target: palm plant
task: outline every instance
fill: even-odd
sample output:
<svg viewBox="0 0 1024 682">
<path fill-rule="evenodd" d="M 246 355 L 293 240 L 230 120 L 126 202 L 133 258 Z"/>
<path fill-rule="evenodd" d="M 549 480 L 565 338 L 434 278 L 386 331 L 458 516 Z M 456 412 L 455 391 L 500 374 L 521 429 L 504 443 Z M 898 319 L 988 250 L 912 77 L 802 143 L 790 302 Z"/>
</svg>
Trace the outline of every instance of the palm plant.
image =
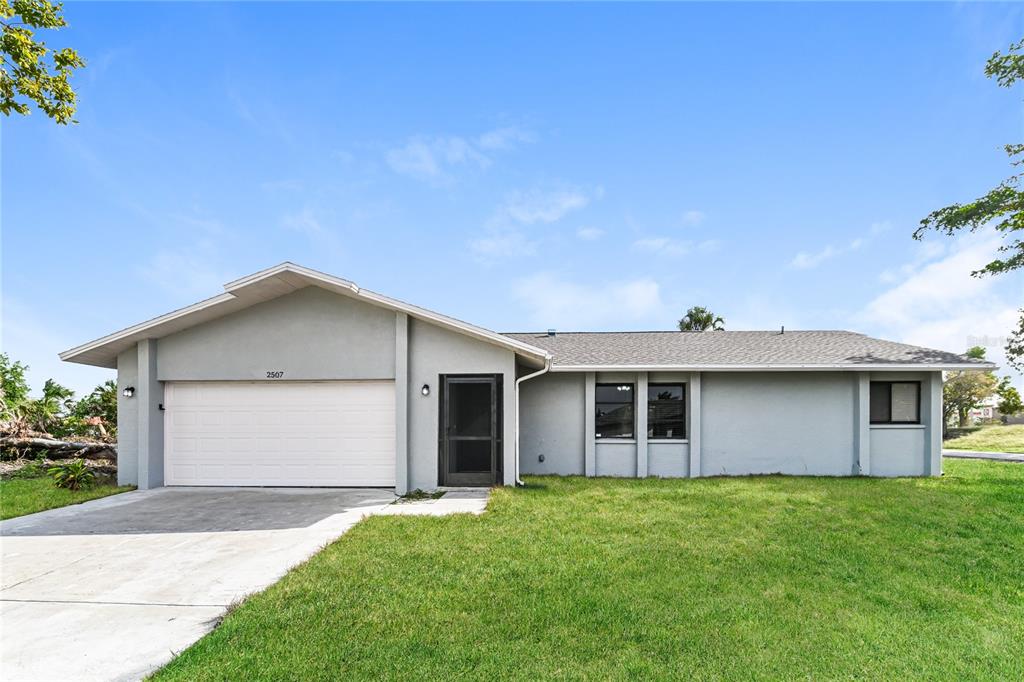
<svg viewBox="0 0 1024 682">
<path fill-rule="evenodd" d="M 679 320 L 678 327 L 680 331 L 693 331 L 724 330 L 725 326 L 724 320 L 721 316 L 716 316 L 712 311 L 705 307 L 701 306 L 694 306 L 689 309 L 682 319 Z"/>
</svg>

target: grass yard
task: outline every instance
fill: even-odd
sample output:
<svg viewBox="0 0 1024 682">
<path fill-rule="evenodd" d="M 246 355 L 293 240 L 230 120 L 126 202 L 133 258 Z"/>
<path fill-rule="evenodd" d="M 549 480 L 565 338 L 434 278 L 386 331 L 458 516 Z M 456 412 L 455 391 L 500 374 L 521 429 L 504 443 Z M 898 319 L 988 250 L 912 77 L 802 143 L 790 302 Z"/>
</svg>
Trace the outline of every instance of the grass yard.
<svg viewBox="0 0 1024 682">
<path fill-rule="evenodd" d="M 988 451 L 1024 454 L 1024 423 L 1015 425 L 992 425 L 980 427 L 961 436 L 944 441 L 943 447 L 947 449 Z"/>
<path fill-rule="evenodd" d="M 156 680 L 301 679 L 813 679 L 1024 679 L 1024 465 L 976 461 L 947 461 L 943 479 L 841 479 L 773 477 L 685 480 L 529 478 L 527 489 L 497 489 L 483 517 L 371 517 L 272 587 L 242 604 L 216 629 L 157 674 Z"/>
<path fill-rule="evenodd" d="M 89 490 L 77 491 L 56 488 L 49 477 L 21 478 L 0 481 L 0 519 L 8 519 L 50 509 L 79 503 L 134 489 L 134 486 L 97 486 Z"/>
</svg>

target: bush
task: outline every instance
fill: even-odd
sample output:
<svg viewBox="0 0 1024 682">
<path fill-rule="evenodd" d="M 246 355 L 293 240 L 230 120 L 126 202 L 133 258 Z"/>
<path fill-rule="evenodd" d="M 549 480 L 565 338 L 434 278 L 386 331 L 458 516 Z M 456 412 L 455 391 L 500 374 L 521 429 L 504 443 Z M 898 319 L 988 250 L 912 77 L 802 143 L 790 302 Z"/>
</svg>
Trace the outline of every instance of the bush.
<svg viewBox="0 0 1024 682">
<path fill-rule="evenodd" d="M 95 474 L 90 470 L 82 459 L 78 459 L 51 467 L 48 471 L 57 487 L 72 490 L 80 490 L 90 488 L 95 481 Z"/>
<path fill-rule="evenodd" d="M 47 475 L 47 469 L 45 465 L 45 459 L 42 457 L 37 457 L 36 459 L 27 463 L 23 466 L 7 474 L 6 478 L 11 479 L 33 479 L 43 477 Z"/>
</svg>

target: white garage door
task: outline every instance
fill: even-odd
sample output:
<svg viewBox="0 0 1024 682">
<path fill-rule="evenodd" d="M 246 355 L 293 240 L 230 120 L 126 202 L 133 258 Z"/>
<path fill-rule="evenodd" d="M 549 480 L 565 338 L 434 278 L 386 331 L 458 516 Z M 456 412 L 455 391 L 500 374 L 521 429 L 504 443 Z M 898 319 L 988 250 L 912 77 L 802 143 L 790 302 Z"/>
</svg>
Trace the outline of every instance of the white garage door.
<svg viewBox="0 0 1024 682">
<path fill-rule="evenodd" d="M 379 382 L 172 382 L 165 384 L 165 485 L 254 486 L 391 486 L 395 485 L 395 397 L 393 381 Z"/>
</svg>

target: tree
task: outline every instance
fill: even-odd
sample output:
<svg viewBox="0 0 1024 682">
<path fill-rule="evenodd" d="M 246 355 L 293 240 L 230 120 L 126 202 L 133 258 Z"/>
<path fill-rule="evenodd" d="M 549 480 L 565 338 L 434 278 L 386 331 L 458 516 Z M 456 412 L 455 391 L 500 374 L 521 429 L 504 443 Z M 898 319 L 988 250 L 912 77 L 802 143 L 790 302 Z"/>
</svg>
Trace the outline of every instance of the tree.
<svg viewBox="0 0 1024 682">
<path fill-rule="evenodd" d="M 997 408 L 1001 415 L 1010 416 L 1024 412 L 1024 403 L 1020 394 L 1016 388 L 1012 386 L 1010 377 L 1006 376 L 999 383 L 996 389 L 996 393 L 1000 399 Z"/>
<path fill-rule="evenodd" d="M 77 96 L 69 81 L 74 69 L 86 66 L 84 61 L 71 47 L 53 51 L 42 41 L 36 39 L 34 29 L 59 29 L 67 26 L 62 4 L 52 4 L 46 0 L 0 0 L 0 24 L 2 31 L 0 38 L 0 112 L 8 116 L 14 113 L 25 115 L 30 113 L 30 101 L 60 125 L 74 122 L 77 100 Z"/>
<path fill-rule="evenodd" d="M 100 436 L 116 437 L 117 411 L 117 389 L 115 380 L 108 380 L 94 389 L 91 393 L 75 403 L 66 422 L 75 435 L 90 435 L 94 431 L 99 431 Z"/>
<path fill-rule="evenodd" d="M 996 392 L 998 383 L 994 372 L 964 371 L 956 371 L 947 373 L 943 387 L 943 423 L 945 428 L 955 415 L 957 419 L 957 425 L 962 428 L 966 425 L 969 411 Z M 979 345 L 966 350 L 965 356 L 975 359 L 984 359 L 985 349 Z"/>
<path fill-rule="evenodd" d="M 11 361 L 7 353 L 0 353 L 0 419 L 9 420 L 13 418 L 28 399 L 29 388 L 24 374 L 29 367 L 18 361 Z"/>
<path fill-rule="evenodd" d="M 23 409 L 26 417 L 31 425 L 38 431 L 47 432 L 53 427 L 58 427 L 63 419 L 69 414 L 74 403 L 74 394 L 72 390 L 56 382 L 52 379 L 48 379 L 44 385 L 42 395 L 39 399 L 31 399 L 26 402 Z"/>
<path fill-rule="evenodd" d="M 693 331 L 724 330 L 724 318 L 714 315 L 708 308 L 701 306 L 695 306 L 690 308 L 684 316 L 678 323 L 678 329 L 681 331 Z"/>
<path fill-rule="evenodd" d="M 971 274 L 975 276 L 997 275 L 1024 267 L 1024 239 L 1020 239 L 1020 231 L 1024 229 L 1024 192 L 1021 188 L 1022 173 L 1015 173 L 985 195 L 965 204 L 955 204 L 936 210 L 923 219 L 913 236 L 919 240 L 926 231 L 933 230 L 952 236 L 963 229 L 972 232 L 991 224 L 1006 239 L 998 250 L 1006 256 L 994 260 Z M 1011 45 L 1005 53 L 995 52 L 985 65 L 985 76 L 995 79 L 999 86 L 1009 88 L 1024 78 L 1024 39 Z M 1008 362 L 1017 369 L 1024 370 L 1024 308 L 1021 308 L 1020 326 L 1010 334 L 1006 348 Z M 1006 144 L 1004 148 L 1014 167 L 1024 165 L 1024 144 Z"/>
</svg>

